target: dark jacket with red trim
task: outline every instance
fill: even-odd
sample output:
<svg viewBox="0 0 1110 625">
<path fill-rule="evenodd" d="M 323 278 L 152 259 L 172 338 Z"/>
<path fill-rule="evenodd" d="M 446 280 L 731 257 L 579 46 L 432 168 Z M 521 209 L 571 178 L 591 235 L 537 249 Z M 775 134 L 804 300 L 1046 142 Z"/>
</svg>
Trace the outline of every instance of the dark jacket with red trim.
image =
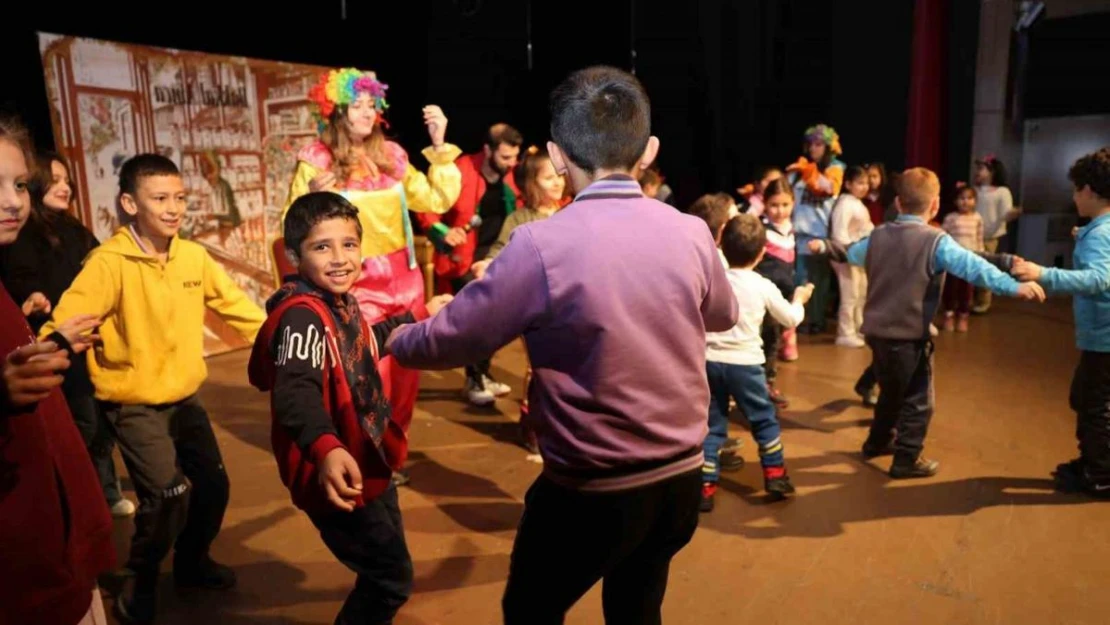
<svg viewBox="0 0 1110 625">
<path fill-rule="evenodd" d="M 322 513 L 333 509 L 318 481 L 317 468 L 329 451 L 343 446 L 357 462 L 365 482 L 356 506 L 376 497 L 388 487 L 393 470 L 402 467 L 407 453 L 407 435 L 390 417 L 390 406 L 377 369 L 378 353 L 393 328 L 428 317 L 423 305 L 416 312 L 390 318 L 369 328 L 358 311 L 357 303 L 351 295 L 338 296 L 322 291 L 300 277 L 293 277 L 267 302 L 268 317 L 255 342 L 248 368 L 251 385 L 271 393 L 271 441 L 282 482 L 288 487 L 294 504 L 309 513 Z"/>
<path fill-rule="evenodd" d="M 442 215 L 430 213 L 414 213 L 415 217 L 426 233 L 435 224 L 441 222 L 450 228 L 464 228 L 477 212 L 480 202 L 486 191 L 487 182 L 481 171 L 481 166 L 486 157 L 483 151 L 475 154 L 463 155 L 456 160 L 456 164 L 462 176 L 461 191 L 455 205 L 447 212 Z M 448 254 L 437 251 L 435 257 L 435 274 L 442 282 L 465 276 L 474 260 L 474 255 L 477 245 L 478 230 L 470 230 L 466 243 L 456 247 Z M 523 196 L 514 179 L 514 173 L 512 169 L 502 180 L 516 196 L 516 208 L 523 207 Z M 451 256 L 456 256 L 458 261 L 452 260 Z"/>
<path fill-rule="evenodd" d="M 45 400 L 24 409 L 12 406 L 0 386 L 0 581 L 0 623 L 27 625 L 71 625 L 80 621 L 89 609 L 97 576 L 115 566 L 115 554 L 112 542 L 112 522 L 102 490 L 83 441 L 60 390 L 53 391 Z M 35 341 L 20 309 L 0 284 L 0 360 L 16 349 Z"/>
</svg>

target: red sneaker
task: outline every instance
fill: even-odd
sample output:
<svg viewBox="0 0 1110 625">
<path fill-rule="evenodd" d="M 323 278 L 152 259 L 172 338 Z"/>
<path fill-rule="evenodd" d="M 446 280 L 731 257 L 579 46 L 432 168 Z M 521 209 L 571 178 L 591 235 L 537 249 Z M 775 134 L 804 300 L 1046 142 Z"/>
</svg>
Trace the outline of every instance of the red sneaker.
<svg viewBox="0 0 1110 625">
<path fill-rule="evenodd" d="M 700 512 L 707 513 L 712 511 L 714 507 L 714 496 L 718 489 L 718 484 L 714 482 L 704 482 L 702 487 L 701 502 L 699 508 Z"/>
</svg>

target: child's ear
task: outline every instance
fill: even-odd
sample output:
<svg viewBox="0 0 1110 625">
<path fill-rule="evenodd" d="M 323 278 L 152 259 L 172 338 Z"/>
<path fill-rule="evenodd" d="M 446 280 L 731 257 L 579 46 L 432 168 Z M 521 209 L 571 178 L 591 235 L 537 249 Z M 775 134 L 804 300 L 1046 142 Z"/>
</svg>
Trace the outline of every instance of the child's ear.
<svg viewBox="0 0 1110 625">
<path fill-rule="evenodd" d="M 298 254 L 294 251 L 287 248 L 284 252 L 288 261 L 289 261 L 292 266 L 297 267 L 299 264 L 299 258 Z"/>
<path fill-rule="evenodd" d="M 655 160 L 659 152 L 660 142 L 658 138 L 654 136 L 651 136 L 638 163 L 640 170 L 646 170 Z M 641 172 L 633 172 L 635 176 Z"/>
<path fill-rule="evenodd" d="M 119 197 L 119 202 L 120 206 L 127 215 L 136 216 L 138 211 L 137 204 L 133 195 L 129 193 L 122 193 Z"/>
</svg>

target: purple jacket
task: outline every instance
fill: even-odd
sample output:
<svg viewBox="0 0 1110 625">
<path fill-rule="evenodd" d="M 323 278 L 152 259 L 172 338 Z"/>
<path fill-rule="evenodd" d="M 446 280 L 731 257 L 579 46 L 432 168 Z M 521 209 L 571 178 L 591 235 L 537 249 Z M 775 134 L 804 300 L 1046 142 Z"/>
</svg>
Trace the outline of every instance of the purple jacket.
<svg viewBox="0 0 1110 625">
<path fill-rule="evenodd" d="M 706 433 L 709 396 L 705 370 L 705 331 L 725 331 L 737 323 L 738 308 L 709 232 L 702 221 L 642 195 L 639 185 L 629 177 L 615 176 L 592 184 L 552 218 L 518 227 L 483 279 L 470 284 L 435 318 L 397 330 L 388 348 L 403 367 L 447 370 L 482 360 L 523 334 L 534 372 L 529 404 L 548 478 L 569 487 L 597 491 L 620 490 L 657 482 L 701 466 L 701 447 Z"/>
</svg>

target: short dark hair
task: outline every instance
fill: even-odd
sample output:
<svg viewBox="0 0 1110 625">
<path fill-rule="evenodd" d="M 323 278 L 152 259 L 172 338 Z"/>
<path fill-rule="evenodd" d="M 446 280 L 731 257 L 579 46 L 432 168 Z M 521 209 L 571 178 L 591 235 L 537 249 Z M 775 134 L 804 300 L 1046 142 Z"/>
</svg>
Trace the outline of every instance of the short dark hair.
<svg viewBox="0 0 1110 625">
<path fill-rule="evenodd" d="M 1081 189 L 1085 186 L 1089 186 L 1092 191 L 1101 198 L 1110 200 L 1110 147 L 1105 147 L 1097 151 L 1086 155 L 1078 159 L 1069 170 L 1068 177 L 1076 189 Z"/>
<path fill-rule="evenodd" d="M 746 267 L 754 263 L 766 246 L 767 241 L 766 230 L 758 218 L 749 214 L 741 214 L 728 221 L 722 234 L 721 246 L 725 257 L 731 267 Z"/>
<path fill-rule="evenodd" d="M 844 176 L 842 181 L 844 185 L 860 178 L 868 179 L 868 172 L 866 168 L 856 165 L 848 167 L 845 171 Z"/>
<path fill-rule="evenodd" d="M 703 220 L 709 228 L 715 238 L 728 220 L 729 206 L 734 203 L 730 195 L 723 193 L 702 195 L 688 208 L 687 213 Z"/>
<path fill-rule="evenodd" d="M 119 193 L 134 195 L 142 178 L 156 176 L 180 176 L 180 171 L 173 161 L 162 155 L 151 153 L 143 153 L 132 157 L 123 163 L 120 169 L 119 178 Z"/>
<path fill-rule="evenodd" d="M 496 150 L 502 143 L 513 147 L 520 147 L 523 143 L 523 136 L 516 128 L 504 123 L 498 123 L 489 128 L 486 139 L 486 145 L 492 150 Z"/>
<path fill-rule="evenodd" d="M 283 229 L 284 245 L 287 251 L 292 251 L 298 258 L 301 253 L 301 246 L 315 225 L 326 220 L 338 218 L 352 220 L 355 224 L 359 237 L 362 237 L 362 228 L 358 218 L 358 210 L 345 198 L 333 192 L 322 191 L 305 194 L 294 201 L 285 215 Z"/>
<path fill-rule="evenodd" d="M 574 164 L 590 173 L 603 169 L 631 169 L 642 156 L 651 134 L 649 98 L 639 80 L 629 73 L 612 67 L 596 66 L 574 72 L 553 90 L 550 99 L 551 129 L 552 139 Z"/>
</svg>

